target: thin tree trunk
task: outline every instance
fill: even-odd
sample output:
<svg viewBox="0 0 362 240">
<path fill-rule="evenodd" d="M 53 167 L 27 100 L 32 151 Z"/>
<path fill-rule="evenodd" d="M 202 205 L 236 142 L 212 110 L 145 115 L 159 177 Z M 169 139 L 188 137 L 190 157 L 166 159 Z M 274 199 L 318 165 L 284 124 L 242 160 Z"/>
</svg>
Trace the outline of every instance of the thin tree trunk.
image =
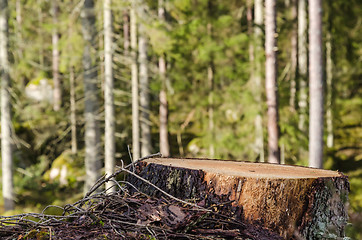
<svg viewBox="0 0 362 240">
<path fill-rule="evenodd" d="M 268 111 L 268 147 L 269 153 L 268 158 L 268 162 L 273 163 L 280 163 L 280 156 L 278 144 L 279 138 L 278 115 L 278 102 L 277 79 L 277 56 L 276 49 L 277 45 L 276 36 L 276 4 L 275 0 L 265 0 L 265 31 L 266 35 L 265 40 L 266 62 L 266 77 L 265 81 L 266 87 L 266 92 Z"/>
<path fill-rule="evenodd" d="M 160 151 L 163 157 L 168 157 L 170 154 L 168 135 L 168 105 L 166 89 L 166 64 L 165 59 L 162 55 L 159 59 L 159 71 L 162 83 L 162 88 L 160 92 L 159 98 L 160 102 L 160 107 L 159 111 L 160 117 Z"/>
<path fill-rule="evenodd" d="M 39 52 L 39 64 L 42 66 L 44 66 L 44 56 L 43 39 L 43 34 L 41 30 L 43 28 L 42 24 L 43 25 L 42 6 L 41 8 L 42 2 L 42 0 L 37 0 L 38 12 L 38 25 L 39 23 L 38 30 L 38 35 L 40 43 Z"/>
<path fill-rule="evenodd" d="M 309 107 L 310 109 L 309 132 L 309 166 L 316 168 L 323 168 L 323 62 L 322 58 L 323 54 L 322 39 L 322 4 L 321 0 L 309 0 L 309 18 L 310 22 L 309 33 L 309 68 L 310 70 L 309 75 L 310 103 Z"/>
<path fill-rule="evenodd" d="M 255 48 L 254 46 L 255 51 L 254 56 L 255 56 L 254 67 L 254 74 L 253 78 L 254 86 L 254 93 L 255 99 L 257 106 L 256 105 L 257 110 L 257 114 L 254 121 L 255 127 L 255 143 L 256 153 L 258 154 L 260 163 L 265 161 L 264 152 L 264 143 L 262 117 L 262 68 L 263 50 L 262 43 L 263 33 L 262 29 L 263 23 L 263 0 L 254 0 L 254 38 Z"/>
<path fill-rule="evenodd" d="M 253 33 L 253 0 L 247 0 L 247 10 L 246 12 L 247 20 L 248 34 L 250 39 L 252 39 Z M 254 58 L 255 60 L 254 53 L 254 46 L 253 41 L 249 41 L 249 59 L 250 63 L 254 63 Z M 253 68 L 249 68 L 251 69 L 250 74 L 252 80 L 253 78 L 254 70 Z"/>
<path fill-rule="evenodd" d="M 100 158 L 100 131 L 97 119 L 98 108 L 97 81 L 97 67 L 95 64 L 96 57 L 93 51 L 95 44 L 95 19 L 94 4 L 93 0 L 84 0 L 84 7 L 82 13 L 82 27 L 84 42 L 83 64 L 84 72 L 84 82 L 85 104 L 85 164 L 86 172 L 85 191 L 89 190 L 94 184 L 100 176 L 100 170 L 102 166 Z"/>
<path fill-rule="evenodd" d="M 298 101 L 299 113 L 299 119 L 298 126 L 299 130 L 305 132 L 306 128 L 307 106 L 307 97 L 308 99 L 307 90 L 307 71 L 308 73 L 307 64 L 308 60 L 307 59 L 307 15 L 306 0 L 298 0 L 298 65 L 299 87 L 299 97 Z"/>
<path fill-rule="evenodd" d="M 333 70 L 332 49 L 332 36 L 329 29 L 327 33 L 326 50 L 326 80 L 327 88 L 326 105 L 327 109 L 326 110 L 326 118 L 327 140 L 327 146 L 328 148 L 332 148 L 334 144 L 333 123 L 333 101 L 332 103 L 333 95 Z"/>
<path fill-rule="evenodd" d="M 10 78 L 9 74 L 10 70 L 8 47 L 8 4 L 7 0 L 1 0 L 0 3 L 0 59 L 1 81 L 1 149 L 2 171 L 2 188 L 4 203 L 4 210 L 6 211 L 14 209 L 14 200 L 13 177 L 13 173 L 12 169 L 13 163 L 13 157 L 11 140 L 12 136 L 11 109 L 10 95 L 9 91 L 10 87 Z"/>
<path fill-rule="evenodd" d="M 290 85 L 290 95 L 289 104 L 292 110 L 296 110 L 296 95 L 297 91 L 296 87 L 298 60 L 298 32 L 297 17 L 298 9 L 297 0 L 291 0 L 291 12 L 293 24 L 292 23 L 291 44 L 291 64 Z"/>
<path fill-rule="evenodd" d="M 214 158 L 215 154 L 214 140 L 214 102 L 213 96 L 214 78 L 214 71 L 212 65 L 212 58 L 211 56 L 211 60 L 207 68 L 207 78 L 209 91 L 208 98 L 208 128 L 210 135 L 209 156 L 210 158 Z M 211 23 L 207 23 L 207 34 L 208 34 L 211 39 L 212 37 L 212 27 Z"/>
<path fill-rule="evenodd" d="M 143 25 L 140 25 L 139 33 L 140 31 L 139 40 L 139 57 L 140 91 L 140 109 L 141 107 L 140 116 L 141 140 L 141 157 L 147 156 L 151 154 L 151 130 L 149 114 L 150 113 L 149 100 L 149 87 L 148 70 L 147 51 L 148 47 L 148 43 L 145 30 Z"/>
<path fill-rule="evenodd" d="M 159 58 L 159 70 L 160 78 L 162 83 L 160 84 L 162 85 L 159 96 L 160 104 L 159 112 L 160 122 L 160 137 L 159 135 L 160 140 L 159 145 L 160 143 L 160 151 L 163 157 L 167 157 L 170 155 L 168 135 L 168 105 L 166 87 L 166 61 L 164 55 L 162 54 Z M 160 20 L 161 21 L 165 21 L 165 16 L 164 1 L 162 0 L 158 0 L 158 16 Z"/>
<path fill-rule="evenodd" d="M 208 115 L 209 119 L 208 126 L 209 132 L 211 136 L 210 135 L 209 155 L 210 158 L 214 158 L 215 154 L 214 140 L 214 115 L 213 98 L 214 78 L 214 72 L 211 64 L 207 67 L 208 77 L 207 75 L 209 91 L 208 100 Z"/>
<path fill-rule="evenodd" d="M 129 34 L 130 36 L 129 29 L 129 15 L 127 10 L 124 10 L 123 15 L 123 28 L 124 46 L 124 55 L 128 57 L 130 44 Z"/>
<path fill-rule="evenodd" d="M 59 60 L 60 62 L 59 56 L 58 41 L 59 43 L 58 24 L 58 13 L 59 9 L 58 7 L 57 0 L 52 0 L 52 9 L 53 21 L 52 44 L 52 56 L 53 60 L 52 64 L 53 78 L 53 84 L 54 88 L 53 95 L 53 108 L 55 111 L 59 111 L 61 106 L 62 98 L 62 94 L 60 77 L 59 70 Z"/>
<path fill-rule="evenodd" d="M 112 62 L 113 51 L 112 48 L 112 21 L 111 0 L 104 0 L 104 50 L 105 60 L 104 64 L 105 80 L 105 90 L 104 94 L 105 106 L 105 172 L 108 176 L 114 173 L 115 165 L 115 133 L 114 98 L 113 92 L 114 86 Z M 114 181 L 110 181 L 106 183 L 106 189 L 111 192 L 115 192 Z"/>
<path fill-rule="evenodd" d="M 75 80 L 74 71 L 73 67 L 70 67 L 70 110 L 71 132 L 71 149 L 73 154 L 76 154 L 78 150 L 77 147 L 77 139 L 76 112 L 76 107 L 75 88 Z"/>
<path fill-rule="evenodd" d="M 132 7 L 130 11 L 130 31 L 131 51 L 132 62 L 131 66 L 132 90 L 132 144 L 133 160 L 135 161 L 140 158 L 140 143 L 139 120 L 139 96 L 138 77 L 137 54 L 137 24 L 135 12 L 135 4 L 133 1 Z"/>
</svg>

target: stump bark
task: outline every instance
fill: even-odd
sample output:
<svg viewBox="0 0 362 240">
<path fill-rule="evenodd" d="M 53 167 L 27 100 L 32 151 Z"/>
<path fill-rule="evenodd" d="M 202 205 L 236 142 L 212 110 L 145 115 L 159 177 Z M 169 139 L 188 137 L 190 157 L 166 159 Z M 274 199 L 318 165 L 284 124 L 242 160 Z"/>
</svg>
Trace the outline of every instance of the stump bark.
<svg viewBox="0 0 362 240">
<path fill-rule="evenodd" d="M 277 233 L 285 239 L 339 239 L 343 237 L 348 218 L 346 208 L 349 190 L 349 183 L 347 177 L 339 172 L 294 166 L 260 163 L 226 161 L 203 159 L 189 159 L 153 158 L 137 163 L 134 171 L 140 176 L 170 194 L 181 199 L 202 202 L 206 208 L 225 203 L 232 208 L 224 209 L 229 215 L 232 209 L 231 218 L 236 218 L 251 224 L 261 225 Z M 162 193 L 150 185 L 133 176 L 129 176 L 129 182 L 141 191 L 152 196 L 162 196 Z"/>
</svg>

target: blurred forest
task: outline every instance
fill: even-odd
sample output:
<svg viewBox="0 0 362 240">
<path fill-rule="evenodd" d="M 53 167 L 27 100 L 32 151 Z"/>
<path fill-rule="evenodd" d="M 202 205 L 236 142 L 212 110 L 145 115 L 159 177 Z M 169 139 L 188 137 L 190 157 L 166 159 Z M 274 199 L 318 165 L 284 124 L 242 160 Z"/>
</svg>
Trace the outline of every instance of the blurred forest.
<svg viewBox="0 0 362 240">
<path fill-rule="evenodd" d="M 117 165 L 122 160 L 128 163 L 135 158 L 158 152 L 174 157 L 200 157 L 260 162 L 267 161 L 268 151 L 267 110 L 265 84 L 265 35 L 263 1 L 257 0 L 157 0 L 112 1 L 110 26 L 106 20 L 105 1 L 94 1 L 48 0 L 8 0 L 8 53 L 10 84 L 12 162 L 15 209 L 2 214 L 37 211 L 50 204 L 61 205 L 73 202 L 82 197 L 87 171 L 84 162 L 86 158 L 98 157 L 104 167 L 104 159 L 114 157 Z M 324 0 L 323 5 L 323 67 L 325 123 L 323 168 L 340 171 L 349 176 L 351 186 L 349 212 L 351 224 L 346 233 L 353 239 L 362 239 L 362 89 L 362 1 Z M 308 91 L 307 58 L 302 55 L 308 48 L 308 2 L 304 0 L 279 0 L 276 5 L 277 67 L 277 82 L 280 138 L 279 143 L 281 163 L 308 166 Z M 94 114 L 95 135 L 100 139 L 94 142 L 96 151 L 86 151 L 87 141 L 90 111 Z M 114 144 L 115 148 L 106 154 L 104 148 Z M 111 127 L 111 135 L 106 135 L 106 125 Z M 93 77 L 96 81 L 87 82 L 86 77 Z M 1 0 L 1 13 L 6 8 Z"/>
</svg>

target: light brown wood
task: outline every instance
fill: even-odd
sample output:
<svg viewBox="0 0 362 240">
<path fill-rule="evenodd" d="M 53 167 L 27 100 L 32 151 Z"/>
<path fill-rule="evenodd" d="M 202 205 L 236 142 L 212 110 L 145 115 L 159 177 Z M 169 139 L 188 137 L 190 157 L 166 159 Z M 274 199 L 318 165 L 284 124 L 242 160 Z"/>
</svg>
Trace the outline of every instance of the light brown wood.
<svg viewBox="0 0 362 240">
<path fill-rule="evenodd" d="M 333 171 L 303 167 L 273 164 L 200 159 L 155 158 L 139 162 L 136 167 L 136 173 L 170 194 L 181 199 L 191 199 L 205 202 L 206 206 L 220 205 L 224 202 L 232 202 L 232 206 L 222 214 L 229 214 L 233 212 L 230 217 L 235 217 L 252 224 L 257 224 L 270 229 L 286 239 L 293 237 L 301 236 L 306 239 L 315 239 L 319 236 L 326 237 L 330 235 L 340 237 L 344 236 L 344 228 L 347 222 L 347 216 L 345 205 L 348 197 L 349 185 L 347 178 L 341 173 Z M 163 195 L 158 191 L 138 179 L 130 177 L 130 182 L 140 190 L 150 195 Z"/>
</svg>

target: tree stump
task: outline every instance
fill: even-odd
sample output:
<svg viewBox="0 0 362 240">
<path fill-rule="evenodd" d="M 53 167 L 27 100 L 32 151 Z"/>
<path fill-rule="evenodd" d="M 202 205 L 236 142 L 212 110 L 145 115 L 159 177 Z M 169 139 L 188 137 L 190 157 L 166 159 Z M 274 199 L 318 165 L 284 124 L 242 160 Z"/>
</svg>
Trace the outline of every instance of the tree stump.
<svg viewBox="0 0 362 240">
<path fill-rule="evenodd" d="M 336 239 L 344 236 L 344 231 L 347 221 L 346 203 L 348 199 L 349 185 L 347 177 L 339 172 L 295 166 L 260 163 L 196 159 L 153 158 L 137 163 L 135 171 L 138 175 L 175 197 L 185 200 L 203 201 L 205 207 L 210 207 L 214 204 L 229 203 L 233 208 L 233 218 L 237 218 L 251 224 L 257 224 L 267 228 L 277 233 L 285 239 Z M 152 196 L 162 196 L 162 193 L 143 181 L 133 176 L 129 176 L 129 182 L 141 191 Z"/>
</svg>

